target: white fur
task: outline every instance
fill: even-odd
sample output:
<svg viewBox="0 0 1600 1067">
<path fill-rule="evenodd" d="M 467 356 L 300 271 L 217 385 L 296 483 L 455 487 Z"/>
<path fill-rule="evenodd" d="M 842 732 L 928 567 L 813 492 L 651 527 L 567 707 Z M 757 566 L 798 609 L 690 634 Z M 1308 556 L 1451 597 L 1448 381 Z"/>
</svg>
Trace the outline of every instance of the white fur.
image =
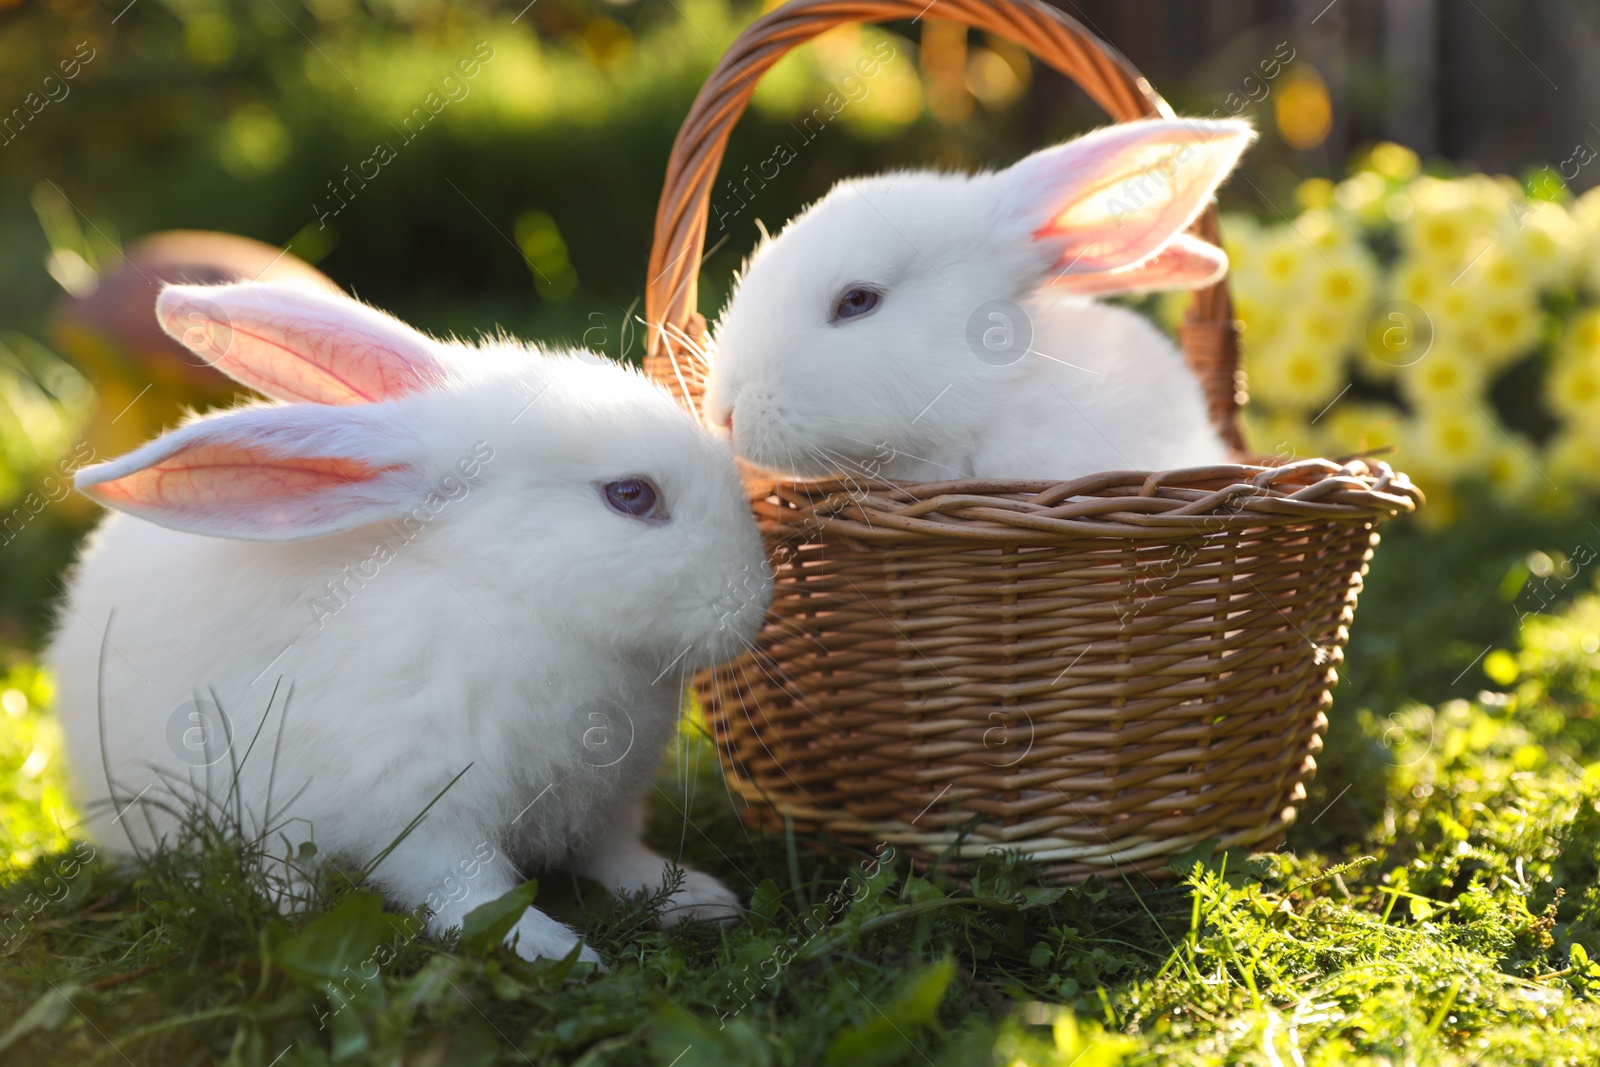
<svg viewBox="0 0 1600 1067">
<path fill-rule="evenodd" d="M 972 175 L 912 171 L 844 182 L 755 251 L 716 329 L 704 410 L 708 424 L 730 428 L 737 453 L 760 466 L 807 477 L 843 472 L 918 482 L 967 478 L 1064 479 L 1108 469 L 1160 469 L 1225 461 L 1228 452 L 1210 424 L 1200 388 L 1171 341 L 1141 316 L 1070 292 L 1113 292 L 1209 284 L 1226 264 L 1220 253 L 1181 237 L 1254 134 L 1242 122 L 1151 120 L 1108 128 L 1029 157 L 1006 171 Z M 993 301 L 1010 302 L 1024 313 L 1008 325 L 1032 329 L 1032 344 L 1017 362 L 1003 367 L 979 358 L 968 340 L 969 321 L 998 330 L 1009 324 L 979 311 Z M 884 290 L 883 302 L 872 314 L 841 322 L 829 321 L 842 291 L 864 282 Z M 1122 182 L 1145 182 L 1151 210 L 1125 210 L 1146 199 L 1116 202 Z M 1178 161 L 1165 180 L 1148 181 L 1162 150 Z"/>
<path fill-rule="evenodd" d="M 295 540 L 258 541 L 205 536 L 113 514 L 94 532 L 73 577 L 47 661 L 59 683 L 59 714 L 90 832 L 108 845 L 147 848 L 174 828 L 150 802 L 178 787 L 221 800 L 259 726 L 260 737 L 236 774 L 247 821 L 316 845 L 341 865 L 367 865 L 469 764 L 407 839 L 378 866 L 372 880 L 401 907 L 433 906 L 430 931 L 440 934 L 538 868 L 564 863 L 616 890 L 659 888 L 666 862 L 640 843 L 642 803 L 678 721 L 684 674 L 731 657 L 753 636 L 771 592 L 758 535 L 725 444 L 716 442 L 644 376 L 590 356 L 540 353 L 505 339 L 476 348 L 408 334 L 444 369 L 442 384 L 393 399 L 341 407 L 267 405 L 196 420 L 173 436 L 278 412 L 311 421 L 325 414 L 347 419 L 315 445 L 403 470 L 390 490 L 394 516 L 426 508 L 406 529 L 388 521 Z M 232 754 L 202 770 L 169 743 L 169 723 L 189 701 L 214 695 L 233 724 Z M 633 474 L 650 476 L 665 494 L 670 521 L 649 523 L 611 511 L 597 486 Z M 738 898 L 714 879 L 692 871 L 665 918 L 728 917 Z M 576 933 L 531 908 L 513 933 L 524 957 L 563 955 L 579 943 Z M 316 309 L 338 318 L 345 300 L 261 288 L 280 315 Z M 466 480 L 459 462 L 488 446 L 494 455 Z M 81 471 L 84 485 L 123 472 Z M 208 743 L 227 748 L 214 721 Z M 393 557 L 373 565 L 381 542 Z"/>
</svg>

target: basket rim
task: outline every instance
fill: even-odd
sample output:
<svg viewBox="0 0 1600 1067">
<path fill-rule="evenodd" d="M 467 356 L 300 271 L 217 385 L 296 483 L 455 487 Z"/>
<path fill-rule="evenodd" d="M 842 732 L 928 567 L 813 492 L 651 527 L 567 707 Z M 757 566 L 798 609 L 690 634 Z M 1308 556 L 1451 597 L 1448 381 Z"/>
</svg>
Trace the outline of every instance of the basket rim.
<svg viewBox="0 0 1600 1067">
<path fill-rule="evenodd" d="M 819 481 L 759 481 L 751 485 L 758 515 L 772 527 L 799 531 L 812 537 L 843 536 L 862 542 L 899 544 L 934 539 L 978 542 L 1051 543 L 1065 539 L 1110 538 L 1169 541 L 1309 522 L 1373 523 L 1416 510 L 1426 499 L 1406 475 L 1369 456 L 1339 461 L 1317 458 L 1279 465 L 1225 464 L 1150 472 L 1129 470 L 1102 472 L 1066 481 L 963 480 L 932 483 L 903 483 L 845 477 Z"/>
</svg>

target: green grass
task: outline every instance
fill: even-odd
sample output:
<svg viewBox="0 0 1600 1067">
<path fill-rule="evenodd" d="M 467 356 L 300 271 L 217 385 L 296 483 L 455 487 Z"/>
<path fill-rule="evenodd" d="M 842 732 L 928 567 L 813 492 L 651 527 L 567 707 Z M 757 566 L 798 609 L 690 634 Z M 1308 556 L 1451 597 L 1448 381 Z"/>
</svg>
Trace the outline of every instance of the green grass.
<svg viewBox="0 0 1600 1067">
<path fill-rule="evenodd" d="M 51 746 L 45 681 L 21 664 L 0 685 L 12 691 L 0 737 L 0 844 L 17 859 L 0 892 L 0 1061 L 10 1064 L 367 1064 L 951 1065 L 1270 1064 L 1584 1064 L 1600 1042 L 1600 654 L 1600 599 L 1577 544 L 1600 539 L 1583 517 L 1391 536 L 1364 602 L 1319 780 L 1287 848 L 1262 856 L 1197 849 L 1161 884 L 1133 874 L 1066 889 L 1037 887 L 1016 857 L 992 856 L 965 889 L 940 870 L 915 875 L 903 861 L 744 830 L 720 785 L 711 746 L 687 734 L 654 800 L 649 836 L 658 848 L 719 875 L 740 890 L 749 910 L 739 926 L 657 928 L 654 901 L 613 902 L 598 888 L 553 872 L 517 897 L 475 912 L 457 945 L 431 943 L 359 885 L 326 884 L 316 910 L 284 917 L 270 901 L 261 862 L 273 843 L 230 840 L 225 812 L 194 813 L 190 845 L 119 872 L 59 834 L 56 767 L 28 757 Z M 541 906 L 578 925 L 612 966 L 604 975 L 574 961 L 523 962 L 496 945 L 511 916 L 534 891 Z"/>
</svg>

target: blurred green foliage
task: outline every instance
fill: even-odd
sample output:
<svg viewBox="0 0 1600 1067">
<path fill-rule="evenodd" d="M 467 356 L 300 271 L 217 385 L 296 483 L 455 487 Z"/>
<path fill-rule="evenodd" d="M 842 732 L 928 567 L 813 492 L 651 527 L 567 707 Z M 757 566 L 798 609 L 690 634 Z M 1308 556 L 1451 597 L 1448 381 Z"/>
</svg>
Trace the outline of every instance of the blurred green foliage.
<svg viewBox="0 0 1600 1067">
<path fill-rule="evenodd" d="M 83 44 L 95 56 L 0 154 L 0 321 L 33 325 L 52 291 L 40 268 L 50 250 L 28 206 L 29 193 L 41 181 L 54 182 L 83 218 L 109 240 L 170 228 L 218 229 L 285 245 L 364 297 L 424 327 L 473 331 L 498 324 L 545 339 L 588 327 L 588 311 L 617 315 L 641 291 L 654 216 L 671 141 L 710 67 L 757 9 L 720 0 L 142 0 L 112 23 L 123 3 L 25 3 L 0 22 L 0 108 L 21 102 Z M 846 110 L 795 161 L 762 185 L 707 277 L 725 279 L 756 238 L 755 217 L 774 225 L 842 175 L 911 159 L 975 162 L 1022 145 L 1026 115 L 1013 106 L 1022 82 L 1000 89 L 979 121 L 945 124 L 927 117 L 915 77 L 907 100 Z M 772 144 L 796 136 L 789 123 L 836 89 L 848 66 L 840 49 L 858 48 L 858 34 L 783 62 L 762 84 L 751 113 L 730 146 L 725 173 L 734 174 L 771 156 Z M 523 255 L 531 257 L 526 220 L 544 218 L 544 232 L 560 236 L 577 279 L 576 289 L 536 292 Z M 376 173 L 338 208 L 335 194 L 349 176 Z M 895 38 L 896 61 L 908 70 L 917 58 L 916 44 Z M 974 47 L 972 59 L 994 79 L 994 53 Z M 394 158 L 380 163 L 373 156 L 381 144 Z"/>
<path fill-rule="evenodd" d="M 664 158 L 677 122 L 736 23 L 721 3 L 689 3 L 682 19 L 667 4 L 611 9 L 572 0 L 542 0 L 514 25 L 509 3 L 194 2 L 141 1 L 113 26 L 117 5 L 28 5 L 12 15 L 0 38 L 0 100 L 22 100 L 83 39 L 95 52 L 62 101 L 46 109 L 8 146 L 1 225 L 7 235 L 0 317 L 26 323 L 48 294 L 38 268 L 48 251 L 26 205 L 34 182 L 54 181 L 87 222 L 114 238 L 171 228 L 218 229 L 291 247 L 363 296 L 435 328 L 525 325 L 539 303 L 509 233 L 518 214 L 538 209 L 559 222 L 590 300 L 615 300 L 638 290 Z M 333 190 L 381 145 L 395 156 L 340 209 Z M 627 54 L 596 52 L 591 27 L 601 18 L 613 26 Z M 445 104 L 436 114 L 424 104 L 430 93 Z M 457 65 L 477 62 L 473 78 Z M 465 304 L 455 313 L 429 307 Z"/>
<path fill-rule="evenodd" d="M 56 722 L 48 713 L 54 688 L 44 671 L 30 662 L 19 662 L 8 670 L 0 669 L 0 879 L 29 867 L 40 857 L 68 847 L 67 831 L 76 823 L 66 797 L 65 773 L 59 758 L 61 742 Z"/>
</svg>

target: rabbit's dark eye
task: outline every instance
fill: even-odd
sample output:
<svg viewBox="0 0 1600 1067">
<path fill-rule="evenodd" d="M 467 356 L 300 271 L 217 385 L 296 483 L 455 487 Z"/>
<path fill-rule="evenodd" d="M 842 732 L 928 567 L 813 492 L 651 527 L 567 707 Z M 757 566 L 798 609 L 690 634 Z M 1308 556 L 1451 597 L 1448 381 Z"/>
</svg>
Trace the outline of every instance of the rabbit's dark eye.
<svg viewBox="0 0 1600 1067">
<path fill-rule="evenodd" d="M 845 291 L 840 297 L 833 312 L 832 321 L 836 323 L 865 315 L 875 310 L 881 303 L 884 294 L 879 290 L 868 286 L 853 286 Z"/>
<path fill-rule="evenodd" d="M 604 484 L 601 488 L 607 504 L 614 510 L 627 516 L 657 521 L 665 521 L 669 518 L 662 495 L 649 479 L 641 477 L 631 477 Z"/>
</svg>

